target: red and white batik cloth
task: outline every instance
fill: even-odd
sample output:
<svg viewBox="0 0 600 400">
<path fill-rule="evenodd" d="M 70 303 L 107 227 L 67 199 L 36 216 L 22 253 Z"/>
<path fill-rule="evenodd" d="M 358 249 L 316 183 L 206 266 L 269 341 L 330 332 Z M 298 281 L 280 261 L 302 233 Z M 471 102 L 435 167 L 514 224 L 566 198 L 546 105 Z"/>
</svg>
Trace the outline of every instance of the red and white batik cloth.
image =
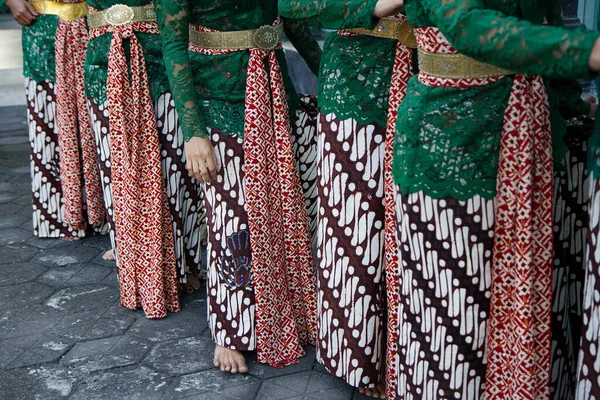
<svg viewBox="0 0 600 400">
<path fill-rule="evenodd" d="M 108 63 L 107 91 L 108 104 L 110 163 L 112 204 L 114 227 L 114 237 L 118 259 L 121 296 L 121 305 L 131 309 L 143 308 L 147 318 L 163 318 L 170 312 L 180 311 L 176 260 L 172 224 L 162 172 L 160 149 L 154 106 L 151 99 L 143 50 L 133 31 L 158 35 L 158 25 L 154 22 L 135 22 L 122 25 L 90 29 L 90 41 L 104 34 L 112 35 Z M 125 54 L 124 40 L 129 42 L 130 55 Z"/>
<path fill-rule="evenodd" d="M 243 184 L 243 202 L 247 217 L 246 234 L 242 230 L 227 238 L 227 242 L 251 247 L 251 258 L 243 269 L 244 285 L 252 284 L 254 291 L 254 321 L 244 327 L 254 330 L 259 362 L 281 367 L 295 363 L 304 355 L 302 344 L 315 342 L 316 324 L 316 292 L 314 263 L 311 250 L 308 218 L 291 140 L 291 125 L 289 119 L 289 111 L 282 73 L 275 51 L 254 48 L 246 51 L 250 52 L 246 88 L 243 152 L 244 179 L 237 182 Z M 227 235 L 227 227 L 220 228 L 210 224 L 211 203 L 208 199 L 207 206 L 209 216 L 210 236 Z M 203 54 L 224 54 L 239 50 L 204 49 L 190 44 L 190 50 Z M 220 309 L 209 310 L 209 318 L 222 318 Z M 227 208 L 242 200 L 221 198 Z M 191 26 L 195 30 L 206 31 L 210 29 L 200 26 Z M 217 343 L 228 347 L 226 337 L 222 343 L 217 336 Z M 213 289 L 209 271 L 209 294 Z M 241 319 L 230 322 L 240 327 Z M 211 188 L 208 184 L 205 189 L 208 198 Z M 220 253 L 218 257 L 227 257 L 232 253 Z M 231 261 L 229 265 L 236 268 L 238 261 Z M 251 272 L 252 280 L 247 279 Z"/>
<path fill-rule="evenodd" d="M 543 82 L 540 78 L 516 75 L 506 109 L 500 152 L 497 195 L 494 200 L 477 196 L 461 202 L 450 197 L 433 198 L 422 192 L 411 194 L 397 193 L 398 235 L 400 250 L 399 359 L 396 392 L 388 397 L 399 399 L 481 399 L 547 399 L 550 394 L 550 320 L 552 289 L 551 280 L 553 253 L 552 214 L 552 165 L 548 102 Z M 437 28 L 415 29 L 419 46 L 430 52 L 456 53 Z M 420 73 L 419 80 L 429 86 L 460 88 L 483 86 L 501 78 L 469 79 L 441 79 Z"/>
<path fill-rule="evenodd" d="M 206 240 L 206 218 L 203 200 L 204 196 L 202 188 L 189 174 L 185 167 L 184 140 L 179 124 L 172 95 L 168 92 L 160 95 L 154 102 L 154 106 L 161 152 L 162 168 L 172 221 L 175 249 L 180 282 L 185 282 L 188 274 L 199 275 L 202 261 L 202 248 Z M 103 188 L 111 239 L 114 249 L 114 227 L 111 173 L 110 138 L 108 105 L 106 102 L 99 105 L 89 97 L 88 102 L 92 116 L 100 160 L 100 167 Z"/>
<path fill-rule="evenodd" d="M 29 78 L 25 78 L 25 86 L 30 145 L 34 235 L 43 238 L 55 238 L 72 239 L 84 237 L 86 233 L 84 229 L 75 229 L 64 220 L 64 202 L 60 174 L 60 159 L 56 117 L 55 83 L 48 81 L 37 82 Z"/>
<path fill-rule="evenodd" d="M 395 329 L 391 331 L 386 324 L 396 325 L 395 311 L 397 307 L 397 260 L 392 172 L 393 140 L 398 106 L 404 97 L 408 80 L 412 74 L 412 51 L 398 41 L 395 51 L 395 59 L 390 90 L 387 127 L 376 124 L 362 125 L 353 119 L 339 120 L 335 114 L 321 114 L 318 129 L 318 184 L 320 203 L 318 238 L 318 250 L 319 272 L 318 276 L 319 316 L 317 358 L 332 375 L 342 378 L 352 386 L 372 389 L 386 379 L 385 370 L 390 373 L 389 383 L 393 384 L 396 378 L 392 374 L 396 357 Z M 340 31 L 341 36 L 357 36 L 356 32 Z"/>
<path fill-rule="evenodd" d="M 88 37 L 88 30 L 84 16 L 68 23 L 59 19 L 55 39 L 56 81 L 56 109 L 57 129 L 60 152 L 60 177 L 63 190 L 64 208 L 64 220 L 76 229 L 84 229 L 87 224 L 92 225 L 100 224 L 104 221 L 106 213 L 103 202 L 98 166 L 98 158 L 95 146 L 94 135 L 84 93 L 84 66 Z M 79 3 L 79 1 L 57 0 L 63 3 Z"/>
</svg>

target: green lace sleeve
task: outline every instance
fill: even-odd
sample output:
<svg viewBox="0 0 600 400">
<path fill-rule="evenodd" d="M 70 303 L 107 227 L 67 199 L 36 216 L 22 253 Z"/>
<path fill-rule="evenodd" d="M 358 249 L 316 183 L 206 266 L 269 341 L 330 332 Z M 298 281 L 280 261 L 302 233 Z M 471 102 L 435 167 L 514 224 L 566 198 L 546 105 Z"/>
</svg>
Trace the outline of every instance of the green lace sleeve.
<svg viewBox="0 0 600 400">
<path fill-rule="evenodd" d="M 485 8 L 482 0 L 423 0 L 423 4 L 433 24 L 438 27 L 458 51 L 474 58 L 520 73 L 550 77 L 577 79 L 591 76 L 588 66 L 589 54 L 599 34 L 590 32 L 572 31 L 555 27 L 544 27 Z"/>
<path fill-rule="evenodd" d="M 322 51 L 318 43 L 310 31 L 309 27 L 304 23 L 293 20 L 284 19 L 284 27 L 285 33 L 298 52 L 303 58 L 312 72 L 317 76 L 319 70 Z"/>
<path fill-rule="evenodd" d="M 0 0 L 0 13 L 8 13 L 9 11 L 9 9 L 7 5 L 6 4 L 6 0 Z"/>
<path fill-rule="evenodd" d="M 156 0 L 155 5 L 163 46 L 164 60 L 180 123 L 185 141 L 189 141 L 193 137 L 203 137 L 207 135 L 204 122 L 198 106 L 198 101 L 194 86 L 194 79 L 188 55 L 189 35 L 189 23 L 190 7 L 189 0 Z"/>
<path fill-rule="evenodd" d="M 371 29 L 375 27 L 377 19 L 373 18 L 373 13 L 377 0 L 279 0 L 279 10 L 281 15 L 287 18 L 304 21 L 310 25 L 316 26 L 328 29 L 337 29 L 364 28 Z"/>
</svg>

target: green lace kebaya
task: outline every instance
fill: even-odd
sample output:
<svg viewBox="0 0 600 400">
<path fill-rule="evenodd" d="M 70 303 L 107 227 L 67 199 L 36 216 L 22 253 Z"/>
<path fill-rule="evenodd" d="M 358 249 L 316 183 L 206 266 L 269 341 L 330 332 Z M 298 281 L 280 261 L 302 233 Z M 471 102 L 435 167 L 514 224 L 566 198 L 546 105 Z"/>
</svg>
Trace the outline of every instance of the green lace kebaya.
<svg viewBox="0 0 600 400">
<path fill-rule="evenodd" d="M 363 125 L 374 124 L 385 126 L 387 121 L 388 99 L 396 46 L 395 40 L 365 36 L 346 37 L 334 32 L 328 38 L 324 45 L 321 67 L 319 75 L 319 107 L 322 113 L 327 114 L 334 113 L 338 119 L 343 120 L 351 118 Z M 356 28 L 373 29 L 378 21 L 372 17 L 377 0 L 279 0 L 279 8 L 282 15 L 304 21 L 311 25 L 328 29 L 338 30 Z"/>
<path fill-rule="evenodd" d="M 249 51 L 240 51 L 219 55 L 206 55 L 188 51 L 189 37 L 188 31 L 191 24 L 204 26 L 219 31 L 236 31 L 256 29 L 265 25 L 271 25 L 278 19 L 277 0 L 158 0 L 155 4 L 164 45 L 165 63 L 185 139 L 187 141 L 193 137 L 204 137 L 207 133 L 207 128 L 218 128 L 223 134 L 243 136 L 244 127 L 244 104 L 246 93 L 246 80 Z M 316 73 L 320 60 L 320 48 L 304 25 L 294 21 L 284 20 L 285 33 L 300 53 L 307 61 L 311 69 Z M 283 71 L 291 115 L 295 115 L 298 97 L 288 76 L 283 50 L 277 50 L 276 54 Z"/>
<path fill-rule="evenodd" d="M 496 178 L 504 112 L 509 96 L 513 78 L 509 76 L 486 86 L 467 89 L 436 88 L 422 85 L 415 76 L 409 83 L 406 99 L 400 107 L 397 125 L 394 164 L 394 176 L 404 195 L 422 190 L 431 197 L 439 198 L 447 196 L 464 201 L 477 195 L 490 199 L 496 195 Z M 406 0 L 405 11 L 413 27 L 437 27 L 459 52 L 509 70 L 552 78 L 578 79 L 590 76 L 588 65 L 589 54 L 599 34 L 589 32 L 571 31 L 541 26 L 545 18 L 556 14 L 557 3 L 538 0 L 504 1 L 500 0 Z"/>
</svg>

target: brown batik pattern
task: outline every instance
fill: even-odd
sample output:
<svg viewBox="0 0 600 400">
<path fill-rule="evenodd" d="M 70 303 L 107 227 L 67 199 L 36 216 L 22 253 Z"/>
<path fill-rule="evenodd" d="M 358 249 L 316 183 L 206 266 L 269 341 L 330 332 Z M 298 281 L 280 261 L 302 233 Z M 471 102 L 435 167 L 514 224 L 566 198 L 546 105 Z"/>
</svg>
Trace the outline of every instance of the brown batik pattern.
<svg viewBox="0 0 600 400">
<path fill-rule="evenodd" d="M 490 297 L 492 258 L 494 227 L 494 200 L 487 200 L 477 196 L 463 202 L 450 198 L 434 199 L 421 192 L 403 196 L 397 186 L 396 211 L 398 221 L 400 296 L 398 313 L 399 340 L 398 344 L 399 356 L 397 392 L 387 397 L 405 400 L 432 400 L 453 399 L 474 400 L 482 398 L 486 369 L 485 346 Z"/>
<path fill-rule="evenodd" d="M 252 274 L 252 258 L 247 213 L 245 208 L 243 139 L 238 136 L 227 136 L 215 128 L 208 133 L 214 147 L 219 167 L 217 179 L 205 186 L 205 199 L 208 233 L 208 245 L 207 296 L 209 323 L 213 338 L 218 345 L 235 350 L 256 350 L 255 321 L 255 301 Z"/>
<path fill-rule="evenodd" d="M 85 230 L 74 229 L 63 220 L 64 204 L 60 180 L 59 149 L 55 115 L 55 109 L 56 105 L 54 83 L 49 81 L 37 82 L 29 78 L 25 78 L 25 85 L 29 131 L 31 165 L 34 235 L 43 238 L 54 238 L 73 239 L 85 236 Z"/>
<path fill-rule="evenodd" d="M 564 160 L 564 171 L 554 171 L 554 238 L 555 250 L 553 274 L 552 337 L 551 398 L 557 400 L 572 400 L 575 394 L 577 363 L 581 333 L 583 291 L 585 276 L 585 257 L 588 223 L 589 179 L 586 171 L 587 157 L 587 142 L 590 132 L 581 126 L 571 124 L 568 135 L 565 139 L 569 150 Z"/>
<path fill-rule="evenodd" d="M 292 143 L 298 166 L 302 188 L 304 193 L 309 220 L 312 241 L 314 247 L 316 243 L 316 234 L 318 222 L 317 218 L 318 212 L 317 161 L 318 154 L 317 127 L 318 114 L 317 101 L 314 96 L 302 96 L 297 111 L 297 117 L 292 128 Z"/>
<path fill-rule="evenodd" d="M 198 277 L 202 254 L 201 247 L 206 242 L 206 215 L 204 207 L 202 187 L 191 177 L 186 168 L 183 134 L 179 126 L 173 98 L 171 93 L 162 93 L 155 102 L 155 111 L 160 144 L 162 165 L 170 211 L 173 221 L 173 228 L 175 239 L 175 249 L 177 257 L 180 278 L 185 281 L 185 274 L 190 272 Z"/>
<path fill-rule="evenodd" d="M 581 334 L 581 346 L 579 352 L 577 372 L 576 400 L 596 400 L 600 399 L 600 304 L 600 245 L 599 241 L 600 233 L 600 181 L 596 175 L 590 185 L 591 196 L 589 203 L 589 214 L 587 239 L 585 281 L 583 305 L 583 324 Z"/>
<path fill-rule="evenodd" d="M 320 114 L 318 139 L 319 159 L 318 176 L 319 212 L 318 241 L 318 296 L 319 312 L 317 350 L 317 358 L 331 374 L 342 378 L 354 387 L 374 387 L 382 378 L 382 367 L 385 363 L 385 353 L 383 347 L 385 340 L 385 296 L 383 267 L 384 231 L 384 173 L 385 128 L 372 124 L 362 126 L 352 119 L 340 121 L 332 114 L 326 115 Z"/>
</svg>

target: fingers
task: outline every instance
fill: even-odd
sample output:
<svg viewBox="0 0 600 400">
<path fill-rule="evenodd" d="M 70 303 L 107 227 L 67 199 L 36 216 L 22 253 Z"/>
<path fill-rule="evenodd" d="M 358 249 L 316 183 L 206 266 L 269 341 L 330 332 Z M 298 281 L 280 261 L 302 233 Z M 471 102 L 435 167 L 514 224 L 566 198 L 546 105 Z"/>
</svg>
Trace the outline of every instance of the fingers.
<svg viewBox="0 0 600 400">
<path fill-rule="evenodd" d="M 209 180 L 212 180 L 217 178 L 217 167 L 216 158 L 213 150 L 213 152 L 210 157 L 207 158 L 206 163 L 207 171 L 208 169 Z"/>
<path fill-rule="evenodd" d="M 203 181 L 207 183 L 211 181 L 211 176 L 208 170 L 207 163 L 204 159 L 203 161 L 200 161 L 198 165 L 199 165 L 200 173 L 203 179 Z"/>
<path fill-rule="evenodd" d="M 33 9 L 33 7 L 27 2 L 23 2 L 24 6 L 15 12 L 14 17 L 19 24 L 26 26 L 31 24 L 35 21 L 36 17 L 39 13 Z"/>
</svg>

